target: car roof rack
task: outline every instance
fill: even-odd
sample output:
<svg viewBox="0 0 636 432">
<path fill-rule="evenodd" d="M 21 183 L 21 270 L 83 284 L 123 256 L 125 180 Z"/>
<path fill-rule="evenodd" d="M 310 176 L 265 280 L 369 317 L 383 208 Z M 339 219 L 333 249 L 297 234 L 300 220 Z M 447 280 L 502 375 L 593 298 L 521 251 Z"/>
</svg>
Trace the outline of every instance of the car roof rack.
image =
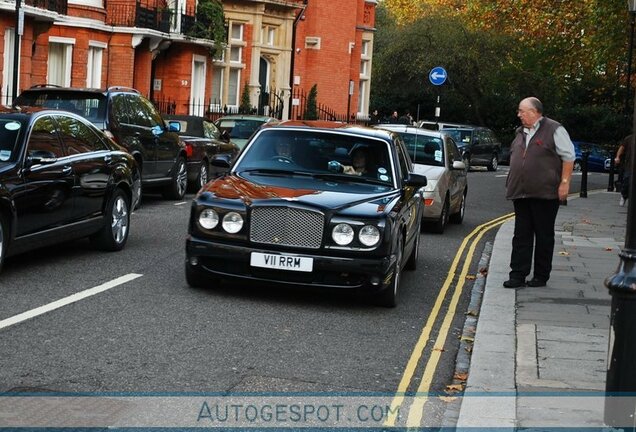
<svg viewBox="0 0 636 432">
<path fill-rule="evenodd" d="M 30 89 L 41 88 L 53 87 L 54 88 L 64 88 L 63 86 L 52 84 L 38 84 L 30 86 Z"/>
<path fill-rule="evenodd" d="M 108 88 L 107 91 L 129 91 L 134 92 L 138 94 L 140 94 L 140 92 L 134 88 L 122 86 L 112 86 Z"/>
</svg>

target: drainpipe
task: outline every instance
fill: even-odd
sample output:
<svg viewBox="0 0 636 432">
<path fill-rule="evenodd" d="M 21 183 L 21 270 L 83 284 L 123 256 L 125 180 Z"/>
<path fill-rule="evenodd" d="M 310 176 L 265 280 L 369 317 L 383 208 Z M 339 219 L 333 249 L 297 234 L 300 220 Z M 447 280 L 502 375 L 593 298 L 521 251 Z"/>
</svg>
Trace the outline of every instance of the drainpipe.
<svg viewBox="0 0 636 432">
<path fill-rule="evenodd" d="M 291 60 L 290 69 L 290 83 L 289 81 L 290 89 L 290 99 L 288 111 L 288 118 L 292 120 L 293 100 L 292 102 L 293 96 L 294 82 L 294 70 L 295 66 L 296 46 L 295 48 L 296 40 L 296 31 L 297 25 L 304 13 L 308 3 L 308 0 L 304 0 L 304 4 L 302 5 L 300 10 L 295 18 L 293 23 L 292 40 Z"/>
</svg>

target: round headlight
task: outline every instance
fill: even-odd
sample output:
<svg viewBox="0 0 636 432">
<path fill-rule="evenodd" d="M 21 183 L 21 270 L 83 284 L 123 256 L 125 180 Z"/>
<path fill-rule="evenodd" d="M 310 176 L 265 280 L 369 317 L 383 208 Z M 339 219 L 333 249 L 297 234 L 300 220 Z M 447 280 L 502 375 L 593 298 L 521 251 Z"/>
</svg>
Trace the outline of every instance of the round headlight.
<svg viewBox="0 0 636 432">
<path fill-rule="evenodd" d="M 353 241 L 354 235 L 354 231 L 352 227 L 347 224 L 342 223 L 337 225 L 333 228 L 332 234 L 332 238 L 337 245 L 344 246 L 349 244 Z"/>
<path fill-rule="evenodd" d="M 209 229 L 209 230 L 213 229 L 217 226 L 219 221 L 219 217 L 216 211 L 211 209 L 205 209 L 200 213 L 198 223 L 199 221 L 199 225 L 205 229 Z"/>
<path fill-rule="evenodd" d="M 243 218 L 239 213 L 235 212 L 228 212 L 223 218 L 222 226 L 225 231 L 231 234 L 237 233 L 242 229 L 243 223 Z"/>
<path fill-rule="evenodd" d="M 379 230 L 376 226 L 370 225 L 366 225 L 359 231 L 359 242 L 368 247 L 376 245 L 380 239 L 380 234 Z"/>
</svg>

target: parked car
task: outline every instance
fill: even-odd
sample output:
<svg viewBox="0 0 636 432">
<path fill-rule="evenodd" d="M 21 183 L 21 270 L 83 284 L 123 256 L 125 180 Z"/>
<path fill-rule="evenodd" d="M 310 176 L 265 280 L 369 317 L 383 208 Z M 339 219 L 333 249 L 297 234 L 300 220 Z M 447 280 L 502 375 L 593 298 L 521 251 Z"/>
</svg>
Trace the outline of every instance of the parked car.
<svg viewBox="0 0 636 432">
<path fill-rule="evenodd" d="M 138 199 L 139 170 L 133 157 L 89 122 L 77 115 L 62 111 L 27 108 L 19 111 L 1 107 L 0 112 L 0 270 L 6 256 L 21 253 L 37 247 L 86 236 L 99 248 L 111 251 L 121 250 L 127 242 L 130 223 L 130 211 Z"/>
<path fill-rule="evenodd" d="M 69 88 L 45 85 L 38 85 L 22 92 L 14 102 L 14 106 L 31 106 L 61 109 L 81 115 L 105 132 L 107 136 L 122 146 L 133 155 L 141 170 L 143 188 L 160 187 L 165 198 L 179 200 L 183 198 L 187 187 L 186 153 L 176 133 L 169 130 L 157 108 L 136 90 L 122 87 L 112 87 L 106 90 Z"/>
<path fill-rule="evenodd" d="M 435 233 L 443 233 L 448 222 L 461 223 L 464 218 L 466 197 L 468 189 L 467 180 L 467 171 L 460 152 L 452 138 L 447 134 L 404 125 L 379 125 L 379 127 L 398 133 L 403 140 L 414 166 L 414 172 L 427 176 L 427 185 L 424 190 L 424 203 L 423 220 Z"/>
<path fill-rule="evenodd" d="M 223 153 L 230 155 L 233 161 L 240 150 L 238 146 L 232 142 L 227 134 L 223 135 L 221 131 L 210 121 L 203 117 L 184 115 L 165 115 L 166 120 L 171 130 L 177 130 L 187 155 L 187 162 L 188 182 L 192 189 L 197 190 L 207 183 L 210 178 L 219 176 L 224 170 L 210 166 L 210 162 L 215 155 Z"/>
<path fill-rule="evenodd" d="M 609 165 L 606 163 L 612 154 L 597 144 L 578 141 L 573 141 L 576 158 L 574 164 L 574 171 L 581 171 L 582 167 L 583 152 L 586 151 L 588 152 L 587 168 L 589 172 L 609 172 Z"/>
<path fill-rule="evenodd" d="M 190 286 L 214 288 L 222 277 L 290 285 L 351 289 L 374 294 L 375 301 L 385 306 L 395 306 L 402 268 L 415 269 L 418 257 L 422 208 L 422 189 L 426 184 L 426 177 L 415 173 L 406 149 L 397 134 L 383 130 L 323 121 L 295 121 L 260 129 L 243 150 L 228 174 L 209 183 L 199 191 L 192 204 L 186 247 L 185 274 Z M 352 166 L 351 154 L 361 149 L 368 155 L 365 174 L 345 174 L 345 169 Z M 211 163 L 228 167 L 227 156 L 219 155 Z"/>
<path fill-rule="evenodd" d="M 245 145 L 248 139 L 262 126 L 266 124 L 275 124 L 279 123 L 279 120 L 275 118 L 267 116 L 253 115 L 244 115 L 239 114 L 235 115 L 228 115 L 220 118 L 214 123 L 222 132 L 226 131 L 229 133 L 230 139 L 233 142 L 242 149 Z"/>
<path fill-rule="evenodd" d="M 462 154 L 463 159 L 468 169 L 474 166 L 485 166 L 490 171 L 497 171 L 501 152 L 501 144 L 491 129 L 485 127 L 475 126 L 462 126 L 460 127 L 444 127 L 439 130 L 450 135 L 456 143 Z"/>
</svg>

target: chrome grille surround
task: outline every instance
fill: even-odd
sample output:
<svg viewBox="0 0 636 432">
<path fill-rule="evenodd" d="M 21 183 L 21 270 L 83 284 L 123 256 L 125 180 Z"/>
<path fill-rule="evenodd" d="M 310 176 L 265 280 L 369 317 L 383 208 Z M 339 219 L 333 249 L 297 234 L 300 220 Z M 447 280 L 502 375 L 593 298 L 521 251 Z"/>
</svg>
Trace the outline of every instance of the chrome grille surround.
<svg viewBox="0 0 636 432">
<path fill-rule="evenodd" d="M 250 241 L 257 243 L 316 249 L 321 247 L 324 225 L 324 216 L 321 212 L 290 207 L 257 207 L 252 209 L 250 228 Z"/>
</svg>

